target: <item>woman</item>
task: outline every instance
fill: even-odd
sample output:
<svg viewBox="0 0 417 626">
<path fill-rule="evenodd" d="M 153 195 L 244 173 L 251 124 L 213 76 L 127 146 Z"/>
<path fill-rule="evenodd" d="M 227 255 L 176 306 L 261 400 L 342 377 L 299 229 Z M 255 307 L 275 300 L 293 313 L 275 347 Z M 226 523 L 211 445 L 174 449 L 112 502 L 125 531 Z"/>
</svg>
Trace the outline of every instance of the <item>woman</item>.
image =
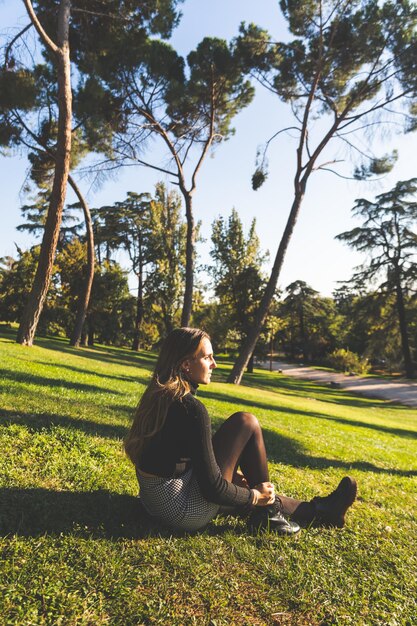
<svg viewBox="0 0 417 626">
<path fill-rule="evenodd" d="M 266 452 L 262 432 L 257 420 L 252 414 L 244 412 L 235 413 L 224 422 L 212 438 L 210 418 L 204 406 L 195 396 L 198 385 L 210 383 L 212 371 L 216 367 L 209 335 L 202 330 L 190 328 L 180 328 L 171 332 L 163 343 L 153 376 L 139 403 L 131 429 L 125 443 L 126 452 L 135 466 L 143 505 L 150 516 L 177 530 L 195 531 L 201 529 L 222 510 L 247 515 L 250 529 L 268 528 L 280 534 L 295 535 L 300 529 L 300 525 L 317 524 L 342 527 L 346 511 L 356 498 L 356 481 L 346 476 L 330 496 L 304 502 L 283 496 L 277 496 L 269 479 Z"/>
</svg>

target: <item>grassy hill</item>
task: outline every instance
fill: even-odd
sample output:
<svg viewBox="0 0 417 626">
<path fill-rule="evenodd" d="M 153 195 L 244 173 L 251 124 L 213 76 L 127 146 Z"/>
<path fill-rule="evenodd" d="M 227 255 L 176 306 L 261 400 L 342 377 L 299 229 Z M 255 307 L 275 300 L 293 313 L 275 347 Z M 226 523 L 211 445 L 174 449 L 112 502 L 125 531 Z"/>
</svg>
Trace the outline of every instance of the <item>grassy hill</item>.
<svg viewBox="0 0 417 626">
<path fill-rule="evenodd" d="M 342 390 L 325 388 L 264 371 L 246 376 L 241 387 L 226 385 L 227 363 L 217 368 L 211 385 L 198 391 L 217 425 L 231 413 L 242 408 L 256 414 L 264 428 L 272 479 L 281 493 L 307 499 L 332 489 L 344 474 L 355 476 L 360 493 L 343 530 L 304 529 L 297 539 L 287 540 L 272 535 L 250 536 L 243 521 L 219 517 L 202 533 L 192 537 L 149 528 L 137 509 L 137 486 L 133 468 L 122 452 L 122 443 L 135 405 L 148 379 L 155 355 L 108 347 L 74 350 L 63 340 L 39 339 L 33 349 L 16 345 L 12 331 L 0 331 L 0 622 L 6 625 L 166 625 L 335 625 L 417 625 L 417 411 L 390 403 L 353 396 Z"/>
</svg>

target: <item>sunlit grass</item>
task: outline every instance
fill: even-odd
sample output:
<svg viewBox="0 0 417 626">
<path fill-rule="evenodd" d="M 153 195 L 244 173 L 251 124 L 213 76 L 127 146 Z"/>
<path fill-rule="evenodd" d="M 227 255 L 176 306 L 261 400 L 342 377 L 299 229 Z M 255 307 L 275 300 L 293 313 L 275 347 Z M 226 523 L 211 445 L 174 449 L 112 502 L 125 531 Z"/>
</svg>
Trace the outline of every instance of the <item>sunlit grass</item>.
<svg viewBox="0 0 417 626">
<path fill-rule="evenodd" d="M 417 623 L 417 526 L 415 516 L 417 501 L 417 411 L 401 406 L 351 395 L 347 392 L 258 370 L 238 387 L 224 384 L 229 365 L 220 365 L 211 384 L 198 392 L 213 418 L 215 426 L 235 410 L 252 411 L 264 427 L 272 478 L 281 492 L 306 499 L 333 488 L 345 473 L 358 479 L 360 493 L 343 530 L 306 529 L 297 540 L 283 540 L 272 535 L 250 536 L 243 521 L 221 517 L 197 536 L 171 536 L 168 531 L 148 528 L 136 506 L 137 485 L 133 469 L 121 449 L 135 404 L 148 379 L 155 355 L 108 347 L 74 350 L 61 340 L 41 339 L 30 349 L 15 344 L 12 330 L 0 335 L 0 623 L 22 626 L 47 624 L 120 625 L 240 624 L 361 625 L 413 625 Z"/>
</svg>

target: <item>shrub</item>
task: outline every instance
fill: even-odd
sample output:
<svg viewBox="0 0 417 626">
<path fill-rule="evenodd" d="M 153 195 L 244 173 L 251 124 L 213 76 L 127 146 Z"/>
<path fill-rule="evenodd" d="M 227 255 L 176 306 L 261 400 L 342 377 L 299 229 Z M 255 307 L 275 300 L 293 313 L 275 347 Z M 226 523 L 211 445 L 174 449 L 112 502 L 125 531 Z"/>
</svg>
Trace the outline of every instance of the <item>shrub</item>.
<svg viewBox="0 0 417 626">
<path fill-rule="evenodd" d="M 338 349 L 329 355 L 329 365 L 337 370 L 345 372 L 347 371 L 362 374 L 366 374 L 369 370 L 369 364 L 368 359 L 360 357 L 358 354 L 346 349 Z"/>
</svg>

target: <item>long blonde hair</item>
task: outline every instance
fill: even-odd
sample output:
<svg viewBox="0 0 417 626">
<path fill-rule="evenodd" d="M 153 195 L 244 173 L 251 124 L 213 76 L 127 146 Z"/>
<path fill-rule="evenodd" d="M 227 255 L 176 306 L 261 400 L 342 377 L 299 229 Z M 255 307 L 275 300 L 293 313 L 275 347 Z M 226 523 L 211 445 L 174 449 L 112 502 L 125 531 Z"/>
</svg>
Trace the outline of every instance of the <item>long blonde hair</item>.
<svg viewBox="0 0 417 626">
<path fill-rule="evenodd" d="M 172 331 L 163 342 L 152 378 L 138 404 L 130 431 L 124 442 L 126 452 L 133 463 L 137 466 L 145 442 L 162 429 L 171 403 L 184 397 L 190 390 L 190 385 L 184 375 L 181 367 L 184 361 L 195 356 L 203 338 L 211 339 L 205 331 L 198 329 L 183 327 Z"/>
</svg>

